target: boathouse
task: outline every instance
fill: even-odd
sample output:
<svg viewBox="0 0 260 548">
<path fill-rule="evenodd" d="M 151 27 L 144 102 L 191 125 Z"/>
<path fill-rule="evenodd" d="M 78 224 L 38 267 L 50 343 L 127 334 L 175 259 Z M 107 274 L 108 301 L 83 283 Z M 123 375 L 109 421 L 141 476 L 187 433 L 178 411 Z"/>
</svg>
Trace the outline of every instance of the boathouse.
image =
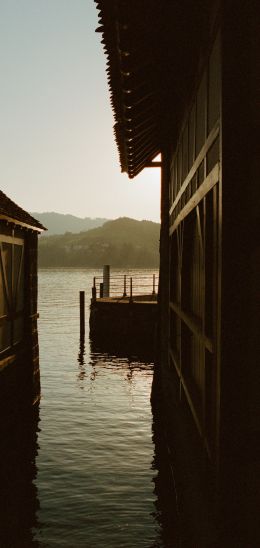
<svg viewBox="0 0 260 548">
<path fill-rule="evenodd" d="M 114 130 L 122 169 L 132 179 L 146 167 L 161 166 L 161 212 L 160 265 L 160 360 L 155 373 L 154 393 L 160 383 L 167 426 L 168 443 L 171 447 L 181 495 L 179 499 L 187 528 L 189 520 L 193 529 L 193 546 L 253 546 L 256 493 L 254 482 L 257 458 L 254 441 L 259 430 L 257 418 L 256 351 L 258 347 L 256 273 L 259 268 L 259 247 L 255 244 L 259 217 L 257 182 L 259 174 L 259 159 L 257 134 L 259 130 L 259 111 L 256 100 L 259 77 L 259 34 L 257 30 L 257 2 L 209 0 L 157 1 L 95 0 L 99 11 L 102 41 L 107 59 L 107 70 L 115 121 Z M 207 530 L 215 519 L 215 537 Z M 161 162 L 153 160 L 161 153 Z"/>
<path fill-rule="evenodd" d="M 16 411 L 24 407 L 30 406 L 38 402 L 40 395 L 39 355 L 37 325 L 37 256 L 38 234 L 45 230 L 40 223 L 0 191 L 0 407 L 1 419 L 14 416 Z"/>
</svg>

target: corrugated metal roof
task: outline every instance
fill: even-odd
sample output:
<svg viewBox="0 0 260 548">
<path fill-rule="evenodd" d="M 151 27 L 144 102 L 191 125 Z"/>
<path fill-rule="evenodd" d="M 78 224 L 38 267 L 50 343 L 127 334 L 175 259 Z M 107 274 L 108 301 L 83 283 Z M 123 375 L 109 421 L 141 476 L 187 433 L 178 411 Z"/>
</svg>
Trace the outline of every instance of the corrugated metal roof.
<svg viewBox="0 0 260 548">
<path fill-rule="evenodd" d="M 102 42 L 107 59 L 108 80 L 111 96 L 111 103 L 115 120 L 114 131 L 119 153 L 122 172 L 126 171 L 131 179 L 138 174 L 161 150 L 167 140 L 177 129 L 178 119 L 190 92 L 189 84 L 194 76 L 194 68 L 197 62 L 199 49 L 203 40 L 203 33 L 209 0 L 102 0 L 95 0 L 99 14 L 100 27 L 96 30 L 102 34 Z"/>
<path fill-rule="evenodd" d="M 0 190 L 0 219 L 3 218 L 14 222 L 35 230 L 40 231 L 46 230 L 46 228 L 37 220 L 32 217 L 29 213 L 24 210 L 9 198 Z"/>
</svg>

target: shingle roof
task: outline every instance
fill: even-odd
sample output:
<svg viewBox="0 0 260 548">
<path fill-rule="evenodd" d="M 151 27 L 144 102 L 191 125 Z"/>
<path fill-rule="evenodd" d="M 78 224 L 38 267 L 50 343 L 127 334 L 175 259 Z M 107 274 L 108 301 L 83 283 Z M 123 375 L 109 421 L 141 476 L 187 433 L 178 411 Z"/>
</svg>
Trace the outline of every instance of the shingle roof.
<svg viewBox="0 0 260 548">
<path fill-rule="evenodd" d="M 208 6 L 217 0 L 146 0 L 95 0 L 99 14 L 99 27 L 96 31 L 101 33 L 105 53 L 107 57 L 107 74 L 115 120 L 114 131 L 120 158 L 121 170 L 127 172 L 130 178 L 135 177 L 170 141 L 171 145 L 178 132 L 178 126 L 191 92 L 191 82 L 194 78 L 195 70 L 204 38 L 205 31 L 208 27 Z"/>
<path fill-rule="evenodd" d="M 20 225 L 28 227 L 35 230 L 41 231 L 46 229 L 39 221 L 35 219 L 27 212 L 19 206 L 9 198 L 0 190 L 0 219 L 2 218 L 10 220 L 15 222 Z"/>
</svg>

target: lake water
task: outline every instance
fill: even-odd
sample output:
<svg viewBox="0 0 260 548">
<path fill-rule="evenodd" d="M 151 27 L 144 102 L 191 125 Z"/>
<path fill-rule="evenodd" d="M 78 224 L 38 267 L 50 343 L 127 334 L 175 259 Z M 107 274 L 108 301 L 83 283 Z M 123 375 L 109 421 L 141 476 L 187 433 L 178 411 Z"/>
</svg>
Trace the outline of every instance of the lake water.
<svg viewBox="0 0 260 548">
<path fill-rule="evenodd" d="M 92 281 L 96 271 L 71 269 L 48 269 L 39 271 L 39 330 L 42 397 L 38 416 L 32 423 L 28 421 L 27 430 L 13 442 L 10 457 L 2 472 L 8 498 L 0 500 L 0 511 L 3 507 L 5 526 L 1 546 L 33 547 L 138 548 L 177 547 L 177 530 L 175 526 L 174 492 L 169 482 L 167 457 L 160 444 L 160 432 L 152 415 L 150 397 L 154 363 L 144 362 L 137 357 L 120 357 L 92 351 L 88 338 L 88 320 Z M 79 342 L 79 290 L 86 290 L 86 336 L 84 345 Z"/>
</svg>

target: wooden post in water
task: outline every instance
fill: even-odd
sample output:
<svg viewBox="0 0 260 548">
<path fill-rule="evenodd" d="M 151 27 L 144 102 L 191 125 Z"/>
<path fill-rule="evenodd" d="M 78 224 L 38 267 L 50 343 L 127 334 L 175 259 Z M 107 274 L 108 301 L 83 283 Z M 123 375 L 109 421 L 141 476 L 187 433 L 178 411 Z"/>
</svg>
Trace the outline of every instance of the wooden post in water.
<svg viewBox="0 0 260 548">
<path fill-rule="evenodd" d="M 130 277 L 130 292 L 129 303 L 133 302 L 132 293 L 132 277 Z"/>
<path fill-rule="evenodd" d="M 152 294 L 155 295 L 155 274 L 153 274 L 153 289 Z"/>
<path fill-rule="evenodd" d="M 103 296 L 105 297 L 109 297 L 110 291 L 110 265 L 104 265 L 103 268 Z"/>
<path fill-rule="evenodd" d="M 124 275 L 124 286 L 123 297 L 126 297 L 127 296 L 126 287 L 126 275 Z"/>
<path fill-rule="evenodd" d="M 96 279 L 94 276 L 93 280 L 92 293 L 92 301 L 96 301 Z"/>
<path fill-rule="evenodd" d="M 80 339 L 83 339 L 85 335 L 85 293 L 84 291 L 80 291 Z"/>
<path fill-rule="evenodd" d="M 102 283 L 100 283 L 100 298 L 103 298 L 104 294 L 104 284 Z"/>
</svg>

